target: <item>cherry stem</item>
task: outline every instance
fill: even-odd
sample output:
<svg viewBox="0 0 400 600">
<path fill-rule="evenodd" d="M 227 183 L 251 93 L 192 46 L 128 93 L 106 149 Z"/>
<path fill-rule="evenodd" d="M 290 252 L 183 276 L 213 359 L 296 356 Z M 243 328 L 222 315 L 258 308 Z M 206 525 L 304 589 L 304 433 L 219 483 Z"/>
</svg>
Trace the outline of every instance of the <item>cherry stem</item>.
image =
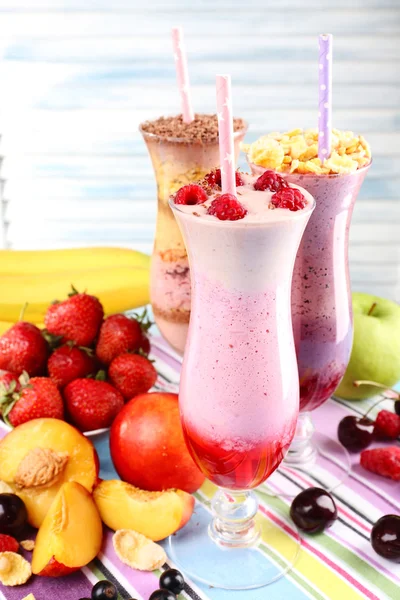
<svg viewBox="0 0 400 600">
<path fill-rule="evenodd" d="M 375 301 L 370 308 L 367 314 L 369 317 L 372 314 L 375 309 L 377 305 L 377 304 Z"/>
<path fill-rule="evenodd" d="M 374 408 L 380 404 L 385 400 L 388 399 L 387 397 L 383 396 L 382 398 L 369 408 L 367 412 L 365 413 L 363 418 L 367 418 L 369 414 Z"/>
</svg>

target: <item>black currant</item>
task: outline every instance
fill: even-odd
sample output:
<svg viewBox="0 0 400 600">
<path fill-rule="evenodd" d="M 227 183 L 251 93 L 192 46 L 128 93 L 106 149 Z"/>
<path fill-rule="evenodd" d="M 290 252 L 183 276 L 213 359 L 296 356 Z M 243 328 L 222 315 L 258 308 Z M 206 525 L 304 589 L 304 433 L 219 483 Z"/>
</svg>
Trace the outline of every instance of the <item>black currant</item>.
<svg viewBox="0 0 400 600">
<path fill-rule="evenodd" d="M 106 580 L 102 580 L 95 584 L 92 590 L 91 594 L 92 600 L 117 600 L 118 594 L 116 587 L 110 582 Z"/>
<path fill-rule="evenodd" d="M 170 569 L 165 571 L 164 571 L 160 577 L 159 584 L 160 582 L 160 588 L 169 590 L 177 595 L 183 591 L 185 582 L 182 574 L 178 570 L 174 569 Z"/>
<path fill-rule="evenodd" d="M 177 600 L 176 595 L 169 590 L 165 589 L 159 589 L 154 592 L 150 596 L 149 600 Z"/>
<path fill-rule="evenodd" d="M 26 526 L 28 518 L 27 511 L 24 503 L 17 495 L 10 493 L 0 494 L 0 533 L 14 536 L 18 536 Z"/>
</svg>

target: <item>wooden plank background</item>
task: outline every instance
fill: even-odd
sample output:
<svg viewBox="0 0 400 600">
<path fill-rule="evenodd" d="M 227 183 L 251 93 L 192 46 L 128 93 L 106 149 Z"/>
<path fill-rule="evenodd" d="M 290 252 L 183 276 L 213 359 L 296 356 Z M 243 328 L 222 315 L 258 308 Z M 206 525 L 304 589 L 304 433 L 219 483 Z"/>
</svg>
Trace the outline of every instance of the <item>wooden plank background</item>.
<svg viewBox="0 0 400 600">
<path fill-rule="evenodd" d="M 380 294 L 400 301 L 400 68 L 400 0 L 308 0 L 266 0 L 173 0 L 0 0 L 0 97 L 1 211 L 0 244 L 15 248 L 53 247 L 101 244 L 125 245 L 151 251 L 155 214 L 155 187 L 150 162 L 137 128 L 142 119 L 179 112 L 169 28 L 175 25 L 184 25 L 195 109 L 206 112 L 215 110 L 214 77 L 218 71 L 232 74 L 235 113 L 250 121 L 249 141 L 270 130 L 315 126 L 317 115 L 317 34 L 328 30 L 334 34 L 334 126 L 364 134 L 372 145 L 374 162 L 355 209 L 350 248 L 353 289 Z"/>
</svg>

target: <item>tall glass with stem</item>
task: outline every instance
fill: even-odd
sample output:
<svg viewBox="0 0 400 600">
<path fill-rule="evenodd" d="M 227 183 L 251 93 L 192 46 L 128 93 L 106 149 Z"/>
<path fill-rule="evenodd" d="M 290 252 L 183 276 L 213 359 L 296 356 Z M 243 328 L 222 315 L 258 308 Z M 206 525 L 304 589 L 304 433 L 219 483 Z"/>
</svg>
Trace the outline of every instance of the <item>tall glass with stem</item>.
<svg viewBox="0 0 400 600">
<path fill-rule="evenodd" d="M 147 147 L 153 165 L 157 186 L 158 203 L 156 229 L 151 265 L 150 297 L 155 321 L 162 335 L 177 352 L 182 354 L 185 346 L 190 316 L 190 273 L 186 250 L 178 226 L 168 205 L 169 197 L 182 186 L 199 179 L 219 165 L 219 155 L 218 134 L 210 136 L 210 130 L 216 126 L 216 118 L 211 115 L 196 115 L 195 121 L 187 127 L 187 135 L 172 136 L 162 131 L 154 133 L 148 122 L 142 123 L 140 129 Z M 239 153 L 239 144 L 243 139 L 247 129 L 247 123 L 237 118 L 234 136 L 236 160 Z"/>
<path fill-rule="evenodd" d="M 315 198 L 316 208 L 308 224 L 297 254 L 293 275 L 292 298 L 292 315 L 300 381 L 300 413 L 296 435 L 285 460 L 285 465 L 308 470 L 314 465 L 318 452 L 334 455 L 346 470 L 349 466 L 347 454 L 339 443 L 316 432 L 311 416 L 312 412 L 330 398 L 342 379 L 350 358 L 353 336 L 352 308 L 348 256 L 349 232 L 354 205 L 370 164 L 354 172 L 342 174 L 279 173 L 290 183 L 304 187 Z M 266 169 L 253 164 L 251 168 L 254 174 L 261 175 Z"/>
<path fill-rule="evenodd" d="M 192 311 L 182 370 L 179 397 L 182 424 L 188 447 L 196 463 L 210 481 L 219 486 L 211 503 L 212 518 L 199 512 L 189 525 L 171 539 L 172 560 L 189 575 L 211 585 L 231 589 L 245 589 L 267 585 L 289 569 L 296 555 L 296 547 L 287 563 L 281 567 L 256 550 L 261 537 L 266 543 L 279 546 L 278 536 L 286 534 L 264 516 L 258 516 L 257 498 L 252 490 L 264 482 L 282 461 L 295 432 L 299 402 L 298 374 L 291 321 L 290 296 L 293 265 L 302 234 L 313 209 L 313 198 L 305 192 L 308 206 L 297 212 L 282 209 L 268 210 L 270 192 L 256 192 L 251 184 L 237 188 L 237 197 L 246 205 L 247 194 L 252 208 L 242 220 L 224 221 L 204 213 L 204 206 L 186 206 L 170 204 L 181 229 L 188 253 L 192 283 Z M 189 559 L 194 543 L 203 556 L 196 566 Z"/>
</svg>

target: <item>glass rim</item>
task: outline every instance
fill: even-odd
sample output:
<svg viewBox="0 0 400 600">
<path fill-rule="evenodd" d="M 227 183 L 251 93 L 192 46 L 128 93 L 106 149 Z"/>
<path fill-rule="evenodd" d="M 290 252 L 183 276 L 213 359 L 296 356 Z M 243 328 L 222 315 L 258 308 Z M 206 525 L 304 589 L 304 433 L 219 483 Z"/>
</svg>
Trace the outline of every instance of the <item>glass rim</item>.
<svg viewBox="0 0 400 600">
<path fill-rule="evenodd" d="M 316 206 L 316 199 L 310 194 L 313 202 L 304 209 L 300 211 L 290 211 L 290 218 L 277 218 L 270 221 L 261 221 L 253 222 L 245 221 L 246 225 L 246 228 L 260 228 L 273 227 L 279 223 L 292 221 L 296 220 L 297 221 L 306 216 L 311 216 Z M 226 220 L 220 220 L 216 218 L 215 220 L 202 220 L 204 224 L 214 227 L 227 228 L 236 228 L 242 221 L 242 219 L 234 221 Z M 202 218 L 187 212 L 181 209 L 180 205 L 175 204 L 172 197 L 170 197 L 168 203 L 174 214 L 175 211 L 189 220 Z"/>
<path fill-rule="evenodd" d="M 245 153 L 247 163 L 251 170 L 252 166 L 260 169 L 264 169 L 265 171 L 270 170 L 282 176 L 282 177 L 294 175 L 296 176 L 307 177 L 311 176 L 319 178 L 323 177 L 328 178 L 336 178 L 350 176 L 354 176 L 359 173 L 366 171 L 369 169 L 373 162 L 372 156 L 369 163 L 358 169 L 354 171 L 347 173 L 312 173 L 314 172 L 303 173 L 293 172 L 293 173 L 278 171 L 275 169 L 270 169 L 257 164 L 250 161 L 248 153 Z"/>
<path fill-rule="evenodd" d="M 200 139 L 196 140 L 192 140 L 188 138 L 180 137 L 167 136 L 163 136 L 154 133 L 148 132 L 143 129 L 143 125 L 150 122 L 149 120 L 145 120 L 139 124 L 138 128 L 143 137 L 155 140 L 175 143 L 195 145 L 218 145 L 219 141 L 219 137 L 215 138 L 215 140 L 209 141 Z M 244 126 L 243 128 L 238 130 L 234 131 L 234 138 L 236 138 L 246 134 L 249 128 L 249 124 L 246 120 L 242 119 Z"/>
</svg>

